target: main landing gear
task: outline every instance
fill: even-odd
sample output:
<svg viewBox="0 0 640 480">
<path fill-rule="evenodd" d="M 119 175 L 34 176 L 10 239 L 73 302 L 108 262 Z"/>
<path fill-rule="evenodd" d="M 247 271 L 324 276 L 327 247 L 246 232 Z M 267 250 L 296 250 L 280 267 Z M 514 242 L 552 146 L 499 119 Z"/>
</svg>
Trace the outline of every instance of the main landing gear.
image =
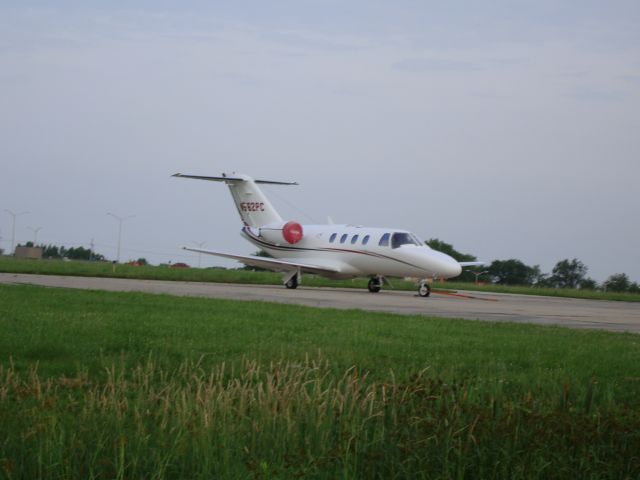
<svg viewBox="0 0 640 480">
<path fill-rule="evenodd" d="M 296 289 L 298 286 L 298 279 L 297 275 L 296 275 L 292 277 L 292 278 L 285 282 L 285 284 L 286 288 L 291 289 Z"/>
<path fill-rule="evenodd" d="M 368 290 L 372 293 L 376 293 L 380 292 L 382 283 L 380 277 L 374 277 L 369 280 L 368 285 Z"/>
<path fill-rule="evenodd" d="M 301 270 L 297 268 L 297 270 L 286 272 L 283 277 L 283 283 L 287 289 L 296 289 L 300 283 L 301 279 Z"/>
</svg>

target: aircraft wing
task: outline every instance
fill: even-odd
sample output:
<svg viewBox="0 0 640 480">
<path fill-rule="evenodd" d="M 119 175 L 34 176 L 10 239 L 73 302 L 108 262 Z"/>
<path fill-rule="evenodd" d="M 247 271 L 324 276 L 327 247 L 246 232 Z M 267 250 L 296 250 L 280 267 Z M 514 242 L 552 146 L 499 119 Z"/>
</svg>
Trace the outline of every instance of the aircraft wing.
<svg viewBox="0 0 640 480">
<path fill-rule="evenodd" d="M 267 269 L 279 272 L 288 272 L 296 270 L 299 268 L 308 273 L 327 274 L 332 274 L 339 273 L 338 269 L 330 267 L 296 262 L 271 258 L 254 256 L 246 256 L 226 253 L 194 248 L 183 247 L 184 250 L 218 256 L 235 260 L 248 265 Z"/>
<path fill-rule="evenodd" d="M 461 267 L 480 266 L 486 265 L 486 262 L 480 261 L 472 261 L 468 262 L 457 262 L 459 263 Z"/>
</svg>

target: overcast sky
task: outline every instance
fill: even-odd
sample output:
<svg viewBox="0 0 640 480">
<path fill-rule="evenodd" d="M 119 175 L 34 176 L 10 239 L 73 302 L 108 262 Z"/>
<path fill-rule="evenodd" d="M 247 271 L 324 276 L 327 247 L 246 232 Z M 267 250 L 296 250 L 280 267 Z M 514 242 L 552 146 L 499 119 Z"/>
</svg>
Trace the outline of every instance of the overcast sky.
<svg viewBox="0 0 640 480">
<path fill-rule="evenodd" d="M 136 215 L 123 224 L 122 259 L 145 257 L 153 262 L 198 262 L 179 247 L 205 241 L 205 247 L 248 255 L 256 249 L 239 236 L 240 222 L 225 185 L 169 178 L 175 172 L 210 175 L 236 171 L 260 178 L 298 181 L 301 186 L 265 188 L 283 217 L 305 223 L 325 221 L 406 228 L 425 238 L 438 238 L 484 260 L 516 258 L 549 272 L 558 260 L 576 257 L 589 266 L 589 275 L 601 282 L 612 273 L 625 272 L 640 282 L 640 1 L 429 2 L 324 1 L 277 2 L 119 1 L 2 2 L 0 8 L 0 248 L 10 249 L 12 218 L 4 209 L 31 212 L 17 218 L 16 241 L 33 240 L 32 228 L 40 228 L 38 242 L 88 247 L 93 238 L 98 252 L 115 259 L 118 223 L 106 214 Z M 203 265 L 230 265 L 212 257 L 202 260 Z"/>
</svg>

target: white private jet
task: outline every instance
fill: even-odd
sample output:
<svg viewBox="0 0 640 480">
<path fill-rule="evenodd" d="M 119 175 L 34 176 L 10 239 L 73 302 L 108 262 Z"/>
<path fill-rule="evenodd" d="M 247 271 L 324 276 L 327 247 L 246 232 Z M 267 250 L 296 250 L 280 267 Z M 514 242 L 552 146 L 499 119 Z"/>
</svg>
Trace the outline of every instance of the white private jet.
<svg viewBox="0 0 640 480">
<path fill-rule="evenodd" d="M 418 292 L 420 296 L 429 297 L 431 289 L 427 279 L 456 277 L 461 273 L 462 267 L 483 264 L 483 262 L 459 262 L 444 253 L 432 249 L 415 235 L 405 230 L 390 228 L 372 228 L 361 226 L 329 224 L 325 225 L 302 225 L 295 221 L 284 221 L 257 184 L 294 185 L 298 183 L 254 179 L 242 174 L 223 174 L 219 177 L 188 175 L 177 173 L 173 177 L 196 179 L 226 183 L 230 191 L 244 225 L 241 234 L 255 246 L 267 252 L 272 258 L 240 255 L 203 249 L 182 247 L 189 251 L 214 255 L 235 260 L 245 264 L 283 273 L 283 283 L 287 288 L 294 289 L 300 284 L 303 272 L 338 279 L 361 277 L 370 277 L 368 288 L 371 293 L 379 292 L 387 277 L 420 277 Z"/>
</svg>

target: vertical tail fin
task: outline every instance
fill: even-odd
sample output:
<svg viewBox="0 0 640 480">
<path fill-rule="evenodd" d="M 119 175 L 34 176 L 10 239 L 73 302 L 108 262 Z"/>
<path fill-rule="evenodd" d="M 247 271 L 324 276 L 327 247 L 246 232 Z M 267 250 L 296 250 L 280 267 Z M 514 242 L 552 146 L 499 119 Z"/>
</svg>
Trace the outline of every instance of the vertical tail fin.
<svg viewBox="0 0 640 480">
<path fill-rule="evenodd" d="M 244 224 L 251 227 L 259 227 L 271 224 L 284 222 L 283 220 L 259 187 L 258 184 L 297 185 L 297 182 L 285 182 L 262 180 L 255 180 L 246 175 L 233 174 L 231 177 L 224 174 L 220 177 L 213 177 L 189 175 L 185 175 L 178 173 L 172 176 L 176 177 L 198 179 L 203 180 L 224 182 L 228 185 L 239 214 Z"/>
</svg>

